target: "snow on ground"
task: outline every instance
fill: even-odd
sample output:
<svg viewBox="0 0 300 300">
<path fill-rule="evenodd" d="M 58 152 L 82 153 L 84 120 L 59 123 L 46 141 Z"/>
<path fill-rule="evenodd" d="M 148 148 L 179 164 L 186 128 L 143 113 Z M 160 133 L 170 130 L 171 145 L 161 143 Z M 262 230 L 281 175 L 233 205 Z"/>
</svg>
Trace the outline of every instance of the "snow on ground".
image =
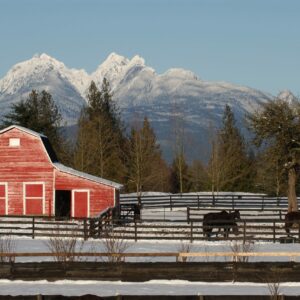
<svg viewBox="0 0 300 300">
<path fill-rule="evenodd" d="M 77 296 L 87 294 L 91 294 L 101 296 L 110 296 L 118 294 L 125 295 L 269 295 L 270 291 L 267 285 L 258 283 L 220 282 L 209 283 L 205 282 L 192 282 L 181 280 L 153 280 L 146 282 L 96 281 L 79 281 L 61 280 L 53 282 L 49 282 L 44 280 L 38 281 L 13 281 L 1 279 L 0 282 L 0 295 L 34 295 L 38 294 L 49 295 L 54 295 Z M 126 241 L 128 248 L 126 252 L 182 252 L 188 242 L 161 240 L 140 240 L 136 242 L 132 241 Z M 14 252 L 48 252 L 47 243 L 49 238 L 40 238 L 34 239 L 23 237 L 13 238 L 15 246 Z M 202 252 L 206 253 L 217 252 L 231 252 L 234 244 L 229 241 L 196 241 L 191 244 L 190 252 Z M 300 252 L 300 244 L 286 244 L 257 242 L 250 247 L 250 251 L 261 252 Z M 143 212 L 145 219 L 153 217 L 154 215 L 162 219 L 174 218 L 176 220 L 185 220 L 186 216 L 186 209 L 176 209 L 172 211 L 164 209 L 160 211 L 160 215 L 156 209 Z M 83 242 L 81 251 L 94 252 L 106 252 L 103 245 L 103 241 L 91 239 L 85 242 L 78 238 L 78 244 L 79 248 Z M 300 295 L 300 282 L 294 283 L 280 283 L 280 293 L 287 295 Z M 144 257 L 140 258 L 126 258 L 126 261 L 131 262 L 175 261 L 174 257 Z M 251 257 L 248 261 L 289 261 L 289 257 Z M 16 259 L 17 262 L 38 261 L 49 261 L 54 259 L 47 257 L 25 257 Z M 193 258 L 192 261 L 229 261 L 231 258 L 213 257 L 205 257 L 201 258 Z M 99 261 L 99 258 L 84 258 L 84 260 L 95 260 Z M 293 260 L 300 262 L 300 257 Z"/>
<path fill-rule="evenodd" d="M 150 241 L 146 240 L 141 240 L 136 242 L 132 241 L 126 241 L 128 247 L 126 252 L 136 252 L 140 253 L 147 252 L 182 252 L 183 246 L 190 242 L 155 240 Z M 207 253 L 216 252 L 231 252 L 234 243 L 227 241 L 197 241 L 190 244 L 191 247 L 190 252 L 203 252 Z M 49 252 L 47 245 L 48 238 L 35 239 L 25 238 L 14 238 L 15 248 L 15 252 Z M 260 242 L 262 243 L 256 243 L 250 246 L 252 252 L 300 252 L 300 243 L 291 244 L 267 243 Z M 82 252 L 105 252 L 102 240 L 89 240 L 85 242 L 78 238 L 78 247 L 83 243 Z M 126 258 L 126 261 L 131 262 L 145 262 L 168 261 L 175 261 L 175 257 L 142 257 L 138 258 Z M 289 257 L 251 257 L 248 261 L 289 261 Z M 42 261 L 50 261 L 54 258 L 46 257 L 18 257 L 15 262 Z M 231 258 L 219 257 L 200 257 L 198 258 L 192 258 L 192 261 L 202 261 L 206 262 L 223 261 L 227 261 Z M 92 258 L 83 259 L 86 260 L 101 260 L 98 258 Z M 300 257 L 292 259 L 300 262 Z"/>
<path fill-rule="evenodd" d="M 269 295 L 270 292 L 267 284 L 230 282 L 216 282 L 212 283 L 200 282 L 191 282 L 183 280 L 153 280 L 145 282 L 100 281 L 82 280 L 78 281 L 64 280 L 49 282 L 45 280 L 35 281 L 6 280 L 2 279 L 0 282 L 0 295 L 34 295 L 38 294 L 49 295 L 80 296 L 78 295 L 91 294 L 101 296 L 110 296 L 118 294 L 123 295 Z M 169 241 L 141 241 L 136 242 L 132 241 L 128 241 L 129 248 L 126 252 L 179 252 L 183 242 Z M 14 238 L 16 252 L 47 252 L 47 238 L 34 239 L 26 238 Z M 195 252 L 199 251 L 204 252 L 231 251 L 231 242 L 225 241 L 214 242 L 204 241 L 193 242 L 191 251 Z M 300 244 L 290 244 L 256 243 L 253 247 L 253 251 L 279 251 L 296 251 L 300 252 Z M 300 282 L 292 283 L 280 283 L 280 293 L 287 295 L 300 295 Z M 100 240 L 90 240 L 85 242 L 82 251 L 104 251 L 103 244 Z M 175 261 L 175 258 L 155 258 L 147 257 L 145 258 L 126 258 L 127 261 L 144 261 L 148 262 L 159 261 Z M 278 258 L 273 257 L 265 258 L 250 258 L 250 261 L 258 260 L 265 261 L 276 260 L 287 261 L 290 259 L 284 257 Z M 52 260 L 49 258 L 34 258 L 27 257 L 16 259 L 21 262 L 30 261 Z M 197 260 L 208 261 L 213 261 L 226 260 L 223 258 L 205 257 Z M 84 241 L 79 240 L 79 243 Z"/>
<path fill-rule="evenodd" d="M 14 281 L 6 280 L 1 279 L 0 282 L 0 295 L 10 295 L 14 296 L 21 295 L 37 295 L 35 294 L 52 295 L 77 296 L 88 294 L 100 296 L 111 296 L 119 294 L 124 295 L 271 295 L 267 284 L 231 282 L 217 282 L 213 283 L 199 282 L 192 282 L 181 280 L 153 280 L 146 282 L 139 283 L 135 282 L 124 282 L 118 281 L 114 282 L 104 281 L 79 281 L 61 280 L 53 282 L 49 282 L 45 280 L 37 281 L 22 281 L 18 280 Z M 300 283 L 281 283 L 279 293 L 286 295 L 300 295 Z"/>
</svg>

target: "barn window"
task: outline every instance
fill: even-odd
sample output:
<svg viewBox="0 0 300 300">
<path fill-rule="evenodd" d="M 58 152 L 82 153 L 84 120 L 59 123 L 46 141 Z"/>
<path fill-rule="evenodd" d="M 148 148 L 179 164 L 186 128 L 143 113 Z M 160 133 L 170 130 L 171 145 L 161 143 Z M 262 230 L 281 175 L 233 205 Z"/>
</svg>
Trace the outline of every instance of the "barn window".
<svg viewBox="0 0 300 300">
<path fill-rule="evenodd" d="M 45 187 L 44 183 L 40 182 L 31 182 L 27 183 L 24 183 L 24 214 L 29 215 L 40 215 L 44 214 L 45 208 Z"/>
<path fill-rule="evenodd" d="M 8 212 L 8 205 L 7 188 L 7 183 L 0 183 L 0 215 L 6 215 Z"/>
<path fill-rule="evenodd" d="M 19 147 L 20 145 L 20 139 L 18 138 L 10 138 L 9 141 L 9 146 L 12 147 Z"/>
</svg>

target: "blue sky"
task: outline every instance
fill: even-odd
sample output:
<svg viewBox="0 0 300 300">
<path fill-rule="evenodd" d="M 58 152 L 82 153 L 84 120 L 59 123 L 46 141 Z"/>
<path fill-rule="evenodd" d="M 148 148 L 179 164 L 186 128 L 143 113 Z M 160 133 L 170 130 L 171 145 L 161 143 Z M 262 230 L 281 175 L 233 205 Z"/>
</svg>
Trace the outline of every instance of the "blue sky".
<svg viewBox="0 0 300 300">
<path fill-rule="evenodd" d="M 0 0 L 0 77 L 4 76 L 11 66 L 20 61 L 31 58 L 35 53 L 46 53 L 64 62 L 68 67 L 83 68 L 91 72 L 112 52 L 129 57 L 139 53 L 146 60 L 146 64 L 151 66 L 160 74 L 172 67 L 180 67 L 191 70 L 201 78 L 207 80 L 222 80 L 252 87 L 275 94 L 284 89 L 289 89 L 298 96 L 300 95 L 300 0 L 294 0 L 47 0 Z"/>
</svg>

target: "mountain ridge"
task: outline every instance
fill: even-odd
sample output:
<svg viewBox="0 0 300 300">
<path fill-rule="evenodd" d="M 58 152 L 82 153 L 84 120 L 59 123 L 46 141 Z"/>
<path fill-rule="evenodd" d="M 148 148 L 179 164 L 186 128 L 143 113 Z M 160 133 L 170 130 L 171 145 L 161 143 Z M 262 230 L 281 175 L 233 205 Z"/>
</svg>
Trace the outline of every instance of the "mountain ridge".
<svg viewBox="0 0 300 300">
<path fill-rule="evenodd" d="M 81 109 L 86 103 L 86 95 L 89 84 L 93 80 L 99 88 L 104 77 L 109 81 L 115 99 L 120 107 L 123 119 L 129 126 L 138 118 L 148 117 L 158 137 L 166 156 L 171 157 L 174 132 L 174 125 L 179 116 L 184 122 L 185 135 L 191 140 L 197 140 L 199 151 L 207 142 L 212 127 L 219 127 L 221 122 L 224 108 L 226 104 L 230 105 L 235 115 L 239 126 L 243 127 L 243 116 L 257 108 L 260 104 L 273 98 L 271 95 L 249 87 L 237 85 L 223 81 L 216 82 L 204 80 L 191 71 L 180 68 L 171 68 L 161 74 L 157 74 L 153 68 L 146 65 L 145 61 L 139 54 L 130 59 L 113 52 L 92 72 L 88 73 L 83 69 L 69 68 L 62 62 L 46 54 L 35 55 L 31 59 L 15 64 L 0 81 L 0 107 L 2 115 L 9 111 L 11 104 L 26 98 L 32 89 L 40 90 L 45 89 L 51 93 L 62 114 L 64 122 L 68 125 L 76 124 Z M 197 156 L 192 154 L 192 158 Z"/>
</svg>

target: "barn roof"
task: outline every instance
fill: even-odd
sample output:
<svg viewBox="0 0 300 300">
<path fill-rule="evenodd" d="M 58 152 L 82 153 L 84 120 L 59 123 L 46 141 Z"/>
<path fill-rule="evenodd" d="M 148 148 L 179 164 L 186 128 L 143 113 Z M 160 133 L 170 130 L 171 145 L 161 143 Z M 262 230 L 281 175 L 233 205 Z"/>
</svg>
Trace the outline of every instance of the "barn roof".
<svg viewBox="0 0 300 300">
<path fill-rule="evenodd" d="M 17 125 L 12 125 L 8 127 L 1 130 L 0 129 L 0 134 L 1 134 L 14 128 L 16 128 L 31 135 L 35 136 L 41 139 L 42 143 L 51 162 L 55 168 L 63 172 L 80 177 L 86 179 L 99 183 L 110 186 L 112 186 L 115 188 L 120 189 L 124 186 L 120 184 L 115 182 L 104 179 L 100 177 L 95 176 L 79 171 L 76 170 L 59 163 L 56 155 L 47 136 L 24 127 Z"/>
<path fill-rule="evenodd" d="M 1 130 L 0 129 L 0 134 L 1 134 L 14 128 L 16 128 L 31 135 L 38 137 L 42 137 L 47 138 L 45 135 L 32 130 L 18 125 L 12 125 L 10 126 L 5 128 Z"/>
<path fill-rule="evenodd" d="M 58 163 L 54 163 L 54 166 L 59 170 L 66 173 L 80 177 L 96 182 L 100 183 L 105 185 L 112 186 L 119 189 L 123 187 L 124 186 L 115 182 L 111 181 L 95 176 L 79 171 L 66 166 L 62 164 L 57 162 Z"/>
</svg>

